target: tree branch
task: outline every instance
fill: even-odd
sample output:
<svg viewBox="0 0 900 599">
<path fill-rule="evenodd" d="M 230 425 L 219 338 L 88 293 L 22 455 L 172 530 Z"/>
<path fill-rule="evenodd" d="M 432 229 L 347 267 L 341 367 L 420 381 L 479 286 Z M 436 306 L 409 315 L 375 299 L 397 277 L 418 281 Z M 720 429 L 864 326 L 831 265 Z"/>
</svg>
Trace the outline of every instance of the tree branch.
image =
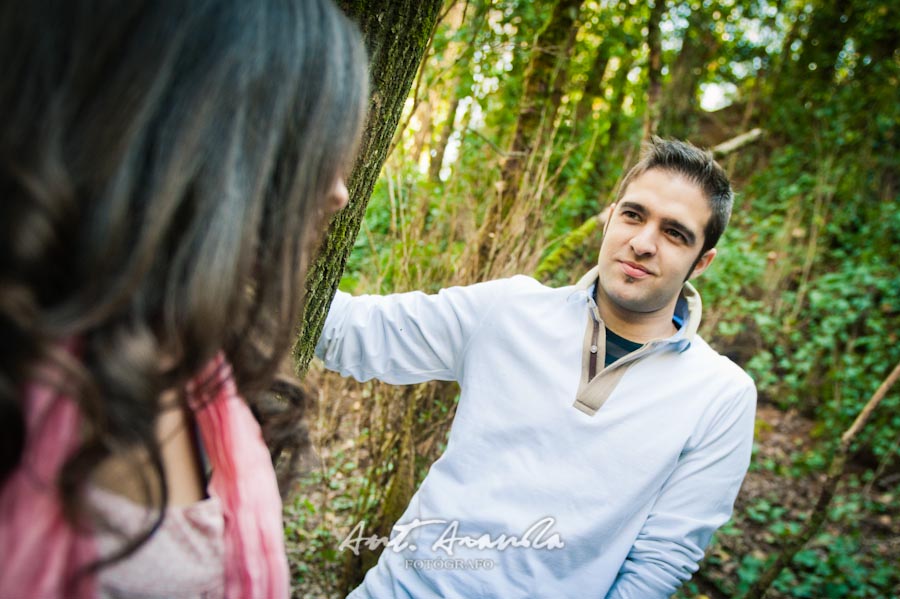
<svg viewBox="0 0 900 599">
<path fill-rule="evenodd" d="M 748 145 L 758 140 L 764 135 L 765 131 L 759 128 L 755 128 L 719 144 L 711 150 L 715 158 L 719 159 L 739 150 Z"/>
</svg>

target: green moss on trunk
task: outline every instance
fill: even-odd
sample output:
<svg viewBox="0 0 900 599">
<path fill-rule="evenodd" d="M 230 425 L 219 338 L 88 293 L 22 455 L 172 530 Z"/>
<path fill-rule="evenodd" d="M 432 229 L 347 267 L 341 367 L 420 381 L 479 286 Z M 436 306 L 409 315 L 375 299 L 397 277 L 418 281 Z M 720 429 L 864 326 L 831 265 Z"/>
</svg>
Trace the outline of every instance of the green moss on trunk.
<svg viewBox="0 0 900 599">
<path fill-rule="evenodd" d="M 441 5 L 441 0 L 346 0 L 338 3 L 360 26 L 370 56 L 371 94 L 368 119 L 359 155 L 348 184 L 351 199 L 349 206 L 335 217 L 318 256 L 311 268 L 307 281 L 307 302 L 303 325 L 293 351 L 297 370 L 301 376 L 306 372 L 322 329 L 329 306 L 344 270 L 348 256 L 358 234 L 368 201 L 385 160 L 405 103 L 435 24 Z"/>
</svg>

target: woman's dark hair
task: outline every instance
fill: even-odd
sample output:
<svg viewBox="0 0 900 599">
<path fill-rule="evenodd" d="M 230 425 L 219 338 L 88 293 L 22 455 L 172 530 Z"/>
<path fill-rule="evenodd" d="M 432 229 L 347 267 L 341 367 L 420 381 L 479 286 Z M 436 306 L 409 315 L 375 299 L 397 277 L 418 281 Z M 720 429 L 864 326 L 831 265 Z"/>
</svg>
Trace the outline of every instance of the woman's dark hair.
<svg viewBox="0 0 900 599">
<path fill-rule="evenodd" d="M 21 389 L 39 367 L 53 361 L 68 371 L 86 425 L 82 447 L 65 465 L 59 483 L 68 504 L 101 461 L 121 449 L 142 448 L 155 466 L 164 506 L 166 490 L 155 426 L 164 389 L 178 389 L 219 351 L 224 350 L 243 396 L 256 408 L 272 390 L 280 364 L 290 348 L 302 310 L 305 272 L 311 248 L 328 222 L 324 202 L 340 176 L 346 173 L 360 134 L 367 93 L 365 55 L 358 30 L 327 0 L 103 0 L 99 1 L 35 0 L 0 4 L 0 113 L 4 118 L 0 139 L 0 484 L 21 460 L 25 436 Z M 63 363 L 57 358 L 61 344 L 75 339 L 78 359 Z"/>
</svg>

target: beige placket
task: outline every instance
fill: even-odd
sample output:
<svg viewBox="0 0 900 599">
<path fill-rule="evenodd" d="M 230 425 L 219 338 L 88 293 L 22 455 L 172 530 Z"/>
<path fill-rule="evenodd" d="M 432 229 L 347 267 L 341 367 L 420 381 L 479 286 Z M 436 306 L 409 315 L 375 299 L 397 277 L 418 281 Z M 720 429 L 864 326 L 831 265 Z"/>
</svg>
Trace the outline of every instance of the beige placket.
<svg viewBox="0 0 900 599">
<path fill-rule="evenodd" d="M 605 336 L 606 329 L 595 303 L 591 300 L 583 341 L 581 376 L 573 407 L 592 417 L 608 399 L 629 368 L 639 360 L 661 347 L 670 343 L 672 339 L 661 339 L 649 341 L 641 347 L 618 360 L 610 366 L 605 367 Z M 688 340 L 692 339 L 699 325 L 702 308 L 700 296 L 690 283 L 685 282 L 682 294 L 688 303 L 689 318 L 686 327 L 685 336 Z M 596 281 L 600 269 L 596 266 L 580 280 L 576 287 L 586 290 Z"/>
</svg>

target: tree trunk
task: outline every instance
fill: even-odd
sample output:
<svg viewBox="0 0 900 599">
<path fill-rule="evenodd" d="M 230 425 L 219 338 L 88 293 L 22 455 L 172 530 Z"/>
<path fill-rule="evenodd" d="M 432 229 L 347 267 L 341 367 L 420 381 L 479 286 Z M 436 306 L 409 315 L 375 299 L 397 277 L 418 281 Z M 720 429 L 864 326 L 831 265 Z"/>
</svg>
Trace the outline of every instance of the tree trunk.
<svg viewBox="0 0 900 599">
<path fill-rule="evenodd" d="M 429 169 L 429 176 L 432 181 L 436 182 L 440 182 L 440 173 L 445 152 L 451 136 L 454 130 L 454 124 L 456 115 L 461 99 L 458 93 L 454 98 L 448 110 L 447 118 L 441 130 L 440 136 L 430 160 Z"/>
<path fill-rule="evenodd" d="M 773 79 L 776 85 L 780 86 L 782 81 L 784 81 L 783 76 L 790 68 L 792 61 L 792 48 L 795 42 L 800 39 L 801 22 L 799 18 L 799 14 L 792 14 L 790 21 L 791 25 L 789 30 L 783 41 L 773 72 Z M 773 96 L 778 94 L 769 94 Z"/>
<path fill-rule="evenodd" d="M 701 5 L 690 14 L 681 49 L 672 66 L 667 85 L 663 88 L 659 129 L 662 135 L 680 138 L 688 138 L 693 133 L 698 109 L 698 89 L 708 62 L 716 53 L 720 45 L 720 40 L 713 30 L 711 17 Z"/>
<path fill-rule="evenodd" d="M 833 80 L 839 54 L 844 46 L 854 18 L 853 7 L 850 0 L 820 1 L 813 15 L 808 34 L 804 40 L 798 62 L 794 66 L 794 76 L 790 79 L 795 83 L 801 83 L 803 91 L 801 98 L 807 98 L 814 89 L 831 92 L 830 85 Z"/>
<path fill-rule="evenodd" d="M 319 254 L 311 268 L 307 281 L 307 301 L 302 330 L 294 349 L 296 367 L 300 376 L 306 372 L 333 296 L 343 272 L 348 256 L 357 236 L 367 204 L 388 151 L 403 108 L 437 19 L 442 0 L 341 0 L 337 3 L 360 25 L 370 57 L 371 93 L 368 119 L 357 161 L 348 182 L 351 204 L 334 218 Z"/>
<path fill-rule="evenodd" d="M 623 113 L 628 81 L 627 76 L 633 65 L 634 59 L 630 47 L 626 47 L 625 52 L 620 58 L 619 64 L 611 83 L 612 93 L 608 118 L 609 125 L 604 142 L 598 142 L 595 146 L 589 161 L 590 169 L 587 174 L 587 179 L 586 183 L 598 197 L 604 192 L 604 184 L 612 158 L 610 154 L 618 141 L 621 124 L 625 117 Z"/>
<path fill-rule="evenodd" d="M 574 40 L 573 31 L 583 0 L 559 0 L 546 26 L 539 34 L 531 53 L 531 57 L 525 77 L 523 96 L 520 101 L 518 115 L 507 157 L 504 163 L 502 176 L 505 187 L 503 195 L 506 204 L 514 200 L 518 187 L 518 180 L 537 141 L 536 137 L 543 122 L 551 122 L 559 105 L 553 106 L 551 102 L 555 90 L 564 82 L 565 64 L 568 60 Z"/>
<path fill-rule="evenodd" d="M 575 39 L 576 25 L 583 0 L 558 0 L 547 24 L 537 37 L 526 73 L 523 94 L 519 104 L 518 115 L 512 138 L 502 169 L 503 186 L 498 202 L 489 209 L 479 237 L 479 271 L 485 273 L 490 269 L 492 239 L 514 204 L 518 195 L 521 180 L 535 147 L 541 142 L 540 133 L 551 128 L 560 102 L 565 81 L 566 69 Z"/>
<path fill-rule="evenodd" d="M 579 133 L 584 122 L 593 112 L 593 105 L 597 98 L 602 97 L 604 77 L 610 60 L 611 37 L 606 37 L 598 48 L 590 70 L 591 74 L 588 78 L 581 97 L 576 107 L 572 128 L 572 136 L 574 137 Z"/>
<path fill-rule="evenodd" d="M 642 9 L 641 3 L 620 2 L 615 12 L 608 9 L 603 10 L 600 16 L 606 23 L 597 33 L 602 39 L 595 56 L 581 96 L 575 109 L 570 135 L 571 143 L 577 145 L 573 158 L 574 168 L 563 171 L 557 193 L 590 189 L 590 194 L 595 194 L 600 188 L 588 186 L 587 181 L 594 182 L 593 167 L 598 158 L 603 158 L 609 150 L 609 134 L 615 137 L 617 125 L 610 126 L 624 97 L 613 92 L 609 102 L 604 101 L 600 104 L 605 107 L 600 118 L 594 119 L 595 106 L 599 100 L 604 100 L 608 89 L 620 90 L 626 80 L 618 70 L 626 59 L 631 64 L 631 58 L 625 58 L 634 48 L 639 38 L 630 31 L 640 28 L 634 15 Z M 582 215 L 587 218 L 589 213 Z"/>
<path fill-rule="evenodd" d="M 432 101 L 436 101 L 437 97 L 433 98 L 433 92 L 429 92 L 428 97 L 425 101 L 420 103 L 416 111 L 412 116 L 416 116 L 421 124 L 420 128 L 413 137 L 413 144 L 409 154 L 409 160 L 411 164 L 418 165 L 421 159 L 423 151 L 429 148 L 433 130 L 433 123 L 434 113 Z M 403 133 L 398 131 L 396 136 L 398 139 Z"/>
<path fill-rule="evenodd" d="M 648 84 L 647 103 L 644 121 L 643 139 L 648 140 L 651 136 L 656 134 L 659 120 L 659 102 L 661 87 L 662 56 L 660 22 L 666 9 L 665 0 L 656 0 L 651 11 L 648 26 L 647 42 L 649 54 L 648 67 Z"/>
<path fill-rule="evenodd" d="M 471 67 L 471 62 L 476 49 L 479 45 L 478 40 L 487 22 L 488 13 L 491 6 L 490 2 L 481 2 L 476 7 L 469 26 L 471 33 L 465 43 L 464 49 L 457 59 L 453 68 L 458 73 L 454 89 L 454 97 L 449 108 L 447 118 L 434 149 L 429 166 L 429 177 L 434 182 L 438 182 L 445 152 L 448 143 L 455 129 L 454 124 L 460 102 L 466 97 L 472 95 L 472 87 L 474 80 L 474 71 Z"/>
<path fill-rule="evenodd" d="M 851 0 L 839 0 L 835 2 L 817 1 L 805 35 L 796 19 L 785 41 L 771 84 L 772 91 L 766 100 L 768 116 L 774 120 L 768 125 L 772 131 L 781 132 L 789 136 L 790 125 L 805 123 L 813 113 L 805 104 L 829 97 L 833 93 L 832 84 L 838 57 L 851 31 L 855 17 Z M 797 60 L 793 60 L 792 46 L 801 41 L 800 53 Z"/>
</svg>

